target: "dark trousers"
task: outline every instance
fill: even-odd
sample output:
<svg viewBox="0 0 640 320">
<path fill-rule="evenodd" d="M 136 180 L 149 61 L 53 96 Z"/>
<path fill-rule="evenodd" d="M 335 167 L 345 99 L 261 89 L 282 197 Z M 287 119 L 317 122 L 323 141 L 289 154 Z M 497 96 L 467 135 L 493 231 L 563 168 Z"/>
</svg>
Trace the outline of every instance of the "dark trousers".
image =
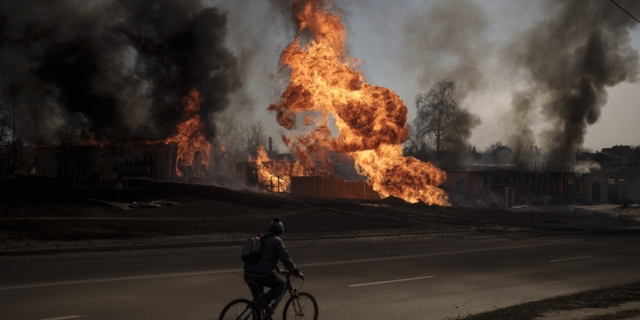
<svg viewBox="0 0 640 320">
<path fill-rule="evenodd" d="M 271 288 L 267 293 L 263 295 L 263 299 L 268 303 L 279 297 L 281 293 L 285 290 L 286 286 L 286 281 L 281 277 L 274 273 L 263 276 L 256 276 L 245 274 L 244 278 L 254 298 L 258 297 L 258 296 L 264 292 L 264 287 L 269 287 Z"/>
</svg>

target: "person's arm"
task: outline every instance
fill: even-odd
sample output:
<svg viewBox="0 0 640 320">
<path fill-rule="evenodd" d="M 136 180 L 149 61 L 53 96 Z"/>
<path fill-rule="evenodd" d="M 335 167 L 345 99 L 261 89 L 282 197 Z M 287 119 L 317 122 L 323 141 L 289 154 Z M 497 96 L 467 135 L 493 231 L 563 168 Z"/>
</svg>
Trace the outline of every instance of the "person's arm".
<svg viewBox="0 0 640 320">
<path fill-rule="evenodd" d="M 283 241 L 278 237 L 274 239 L 276 243 L 276 246 L 274 251 L 276 255 L 283 264 L 286 269 L 295 274 L 299 273 L 298 269 L 293 261 L 290 256 L 290 255 L 284 245 Z"/>
</svg>

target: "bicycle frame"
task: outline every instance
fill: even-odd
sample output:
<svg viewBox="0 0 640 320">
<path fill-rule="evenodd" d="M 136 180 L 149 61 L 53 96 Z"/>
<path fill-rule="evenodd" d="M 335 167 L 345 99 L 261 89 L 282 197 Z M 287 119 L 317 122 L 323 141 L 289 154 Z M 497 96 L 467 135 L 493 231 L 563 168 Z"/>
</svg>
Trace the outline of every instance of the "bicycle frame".
<svg viewBox="0 0 640 320">
<path fill-rule="evenodd" d="M 290 275 L 291 274 L 287 275 L 287 281 L 286 285 L 284 289 L 280 295 L 271 305 L 271 310 L 272 308 L 274 312 L 276 309 L 284 297 L 284 296 L 287 292 L 287 290 L 292 297 L 296 297 L 298 294 L 298 290 L 294 289 L 292 285 L 291 284 L 291 279 L 288 279 L 292 276 Z"/>
<path fill-rule="evenodd" d="M 298 297 L 298 293 L 297 289 L 293 288 L 290 278 L 292 274 L 286 274 L 286 284 L 285 289 L 280 295 L 271 305 L 272 310 L 274 310 L 274 313 L 267 312 L 260 309 L 255 306 L 256 301 L 255 298 L 252 302 L 251 308 L 252 312 L 256 312 L 261 315 L 264 315 L 266 319 L 269 319 L 275 312 L 278 306 L 284 297 L 287 292 L 289 292 L 290 296 L 294 297 Z M 294 310 L 296 314 L 300 314 L 302 310 L 299 300 L 296 300 L 294 304 L 293 303 Z"/>
</svg>

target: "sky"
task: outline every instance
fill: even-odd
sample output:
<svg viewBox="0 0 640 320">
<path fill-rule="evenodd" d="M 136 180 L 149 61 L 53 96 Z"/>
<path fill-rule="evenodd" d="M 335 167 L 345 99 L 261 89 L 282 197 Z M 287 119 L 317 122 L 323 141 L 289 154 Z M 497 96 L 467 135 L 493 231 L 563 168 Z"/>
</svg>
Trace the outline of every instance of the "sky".
<svg viewBox="0 0 640 320">
<path fill-rule="evenodd" d="M 461 101 L 462 106 L 480 117 L 482 124 L 474 129 L 469 142 L 481 149 L 507 138 L 501 123 L 502 116 L 510 107 L 512 94 L 527 84 L 502 63 L 500 53 L 513 36 L 544 17 L 540 5 L 542 1 L 470 0 L 477 8 L 462 1 L 449 1 L 444 4 L 461 7 L 451 8 L 470 21 L 478 17 L 478 30 L 460 43 L 469 45 L 468 52 L 458 56 L 420 45 L 407 29 L 410 23 L 422 26 L 422 34 L 430 32 L 432 23 L 428 14 L 432 7 L 443 1 L 393 0 L 336 0 L 336 4 L 342 9 L 342 20 L 347 26 L 349 55 L 360 60 L 360 69 L 369 83 L 390 88 L 402 98 L 408 109 L 408 123 L 412 121 L 416 114 L 413 102 L 417 94 L 428 91 L 430 81 L 437 80 L 439 67 L 461 59 L 469 59 L 482 73 L 482 85 L 468 93 Z M 228 47 L 236 54 L 245 73 L 243 89 L 235 94 L 228 112 L 234 115 L 239 122 L 260 121 L 267 129 L 267 133 L 278 141 L 280 129 L 275 121 L 276 116 L 265 111 L 269 104 L 277 100 L 286 85 L 286 70 L 281 70 L 278 61 L 280 52 L 294 37 L 292 26 L 283 13 L 265 0 L 239 1 L 211 0 L 209 4 L 218 6 L 229 13 Z M 589 127 L 584 146 L 596 150 L 618 144 L 640 146 L 640 82 L 631 83 L 625 82 L 607 88 L 608 99 L 597 122 Z M 540 132 L 547 125 L 540 114 L 534 114 L 531 119 L 533 131 Z M 640 51 L 640 24 L 629 32 L 633 47 Z M 434 32 L 444 30 L 434 25 Z"/>
</svg>

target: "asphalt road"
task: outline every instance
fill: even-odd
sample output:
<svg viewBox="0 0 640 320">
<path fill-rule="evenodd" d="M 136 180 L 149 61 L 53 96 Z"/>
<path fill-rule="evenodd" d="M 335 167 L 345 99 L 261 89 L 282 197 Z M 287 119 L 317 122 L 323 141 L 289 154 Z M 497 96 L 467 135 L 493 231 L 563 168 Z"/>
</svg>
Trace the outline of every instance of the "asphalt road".
<svg viewBox="0 0 640 320">
<path fill-rule="evenodd" d="M 436 319 L 451 318 L 572 292 L 631 282 L 640 279 L 640 235 L 605 235 L 574 237 L 512 238 L 451 234 L 423 236 L 341 240 L 286 242 L 293 257 L 307 277 L 302 290 L 313 294 L 319 303 L 320 319 Z M 248 297 L 249 293 L 243 282 L 238 247 L 227 247 L 29 256 L 0 258 L 0 320 L 73 319 L 216 319 L 225 304 L 235 298 Z M 298 281 L 293 284 L 298 287 L 302 284 Z"/>
</svg>

